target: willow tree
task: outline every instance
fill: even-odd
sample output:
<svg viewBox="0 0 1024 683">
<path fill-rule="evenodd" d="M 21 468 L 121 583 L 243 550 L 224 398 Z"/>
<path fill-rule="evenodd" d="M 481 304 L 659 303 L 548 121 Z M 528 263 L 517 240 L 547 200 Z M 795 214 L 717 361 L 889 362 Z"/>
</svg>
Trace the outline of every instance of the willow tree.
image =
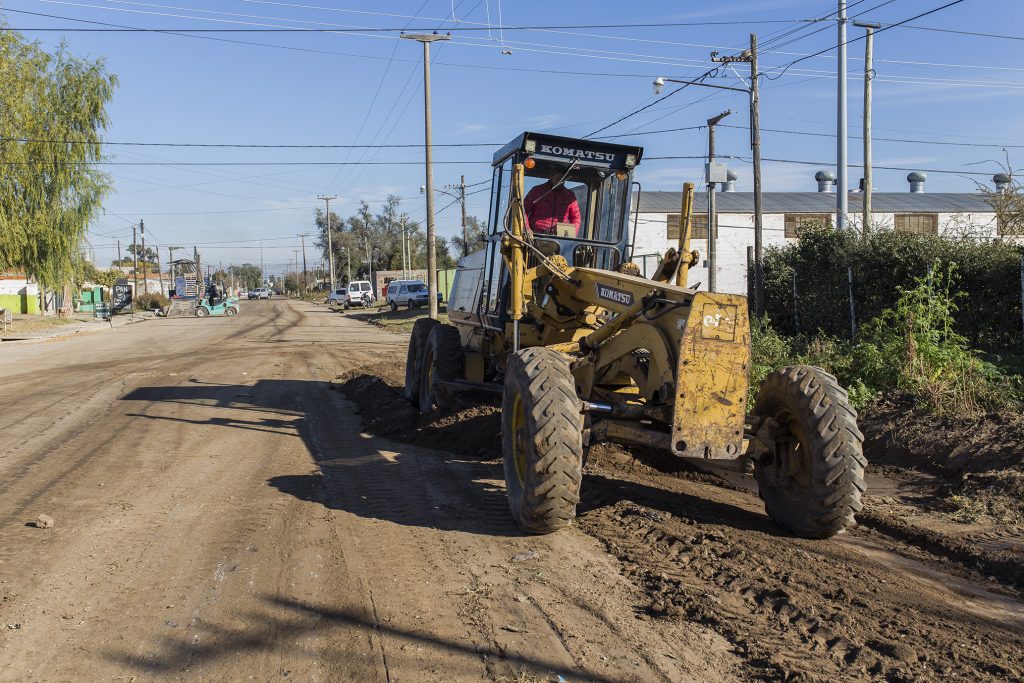
<svg viewBox="0 0 1024 683">
<path fill-rule="evenodd" d="M 45 288 L 58 288 L 70 283 L 81 269 L 80 248 L 89 221 L 96 216 L 110 187 L 109 178 L 95 165 L 103 159 L 101 135 L 109 123 L 106 107 L 117 85 L 116 77 L 107 72 L 103 60 L 90 61 L 71 55 L 63 43 L 52 55 L 14 31 L 1 31 L 0 36 L 0 216 L 0 269 L 23 268 Z"/>
</svg>

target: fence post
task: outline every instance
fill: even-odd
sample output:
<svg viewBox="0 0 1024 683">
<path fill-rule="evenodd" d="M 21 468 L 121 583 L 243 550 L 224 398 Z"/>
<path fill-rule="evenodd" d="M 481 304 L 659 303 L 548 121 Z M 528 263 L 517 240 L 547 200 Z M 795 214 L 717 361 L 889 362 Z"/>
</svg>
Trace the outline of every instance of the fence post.
<svg viewBox="0 0 1024 683">
<path fill-rule="evenodd" d="M 797 284 L 797 272 L 794 267 L 792 278 L 792 291 L 794 311 L 794 327 L 796 332 L 799 333 L 800 331 L 799 304 Z"/>
<path fill-rule="evenodd" d="M 851 339 L 855 339 L 856 335 L 855 300 L 854 302 L 852 266 L 848 266 L 848 292 L 850 317 Z"/>
</svg>

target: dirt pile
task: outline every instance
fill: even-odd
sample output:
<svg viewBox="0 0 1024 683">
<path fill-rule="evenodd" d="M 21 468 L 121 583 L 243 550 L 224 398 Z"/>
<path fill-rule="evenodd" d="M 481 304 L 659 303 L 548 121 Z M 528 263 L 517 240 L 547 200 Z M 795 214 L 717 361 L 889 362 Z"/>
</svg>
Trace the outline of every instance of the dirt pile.
<svg viewBox="0 0 1024 683">
<path fill-rule="evenodd" d="M 334 383 L 355 405 L 367 430 L 381 436 L 409 443 L 487 459 L 500 458 L 500 409 L 496 406 L 472 406 L 448 414 L 423 417 L 404 397 L 404 364 L 384 363 L 340 375 Z"/>
<path fill-rule="evenodd" d="M 983 516 L 1011 524 L 1024 524 L 1024 415 L 1007 412 L 976 416 L 937 415 L 922 409 L 908 395 L 896 395 L 882 400 L 861 416 L 859 423 L 865 435 L 865 453 L 872 464 L 919 470 L 936 476 L 945 487 L 941 494 L 944 508 L 960 521 L 971 522 Z"/>
</svg>

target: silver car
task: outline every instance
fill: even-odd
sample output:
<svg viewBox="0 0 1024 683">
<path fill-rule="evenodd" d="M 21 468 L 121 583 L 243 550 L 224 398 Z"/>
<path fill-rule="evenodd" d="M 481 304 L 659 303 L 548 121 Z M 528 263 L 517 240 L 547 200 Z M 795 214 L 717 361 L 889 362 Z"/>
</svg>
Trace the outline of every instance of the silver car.
<svg viewBox="0 0 1024 683">
<path fill-rule="evenodd" d="M 343 305 L 347 300 L 348 292 L 348 288 L 340 288 L 333 291 L 327 296 L 327 305 Z"/>
<path fill-rule="evenodd" d="M 386 294 L 388 303 L 392 311 L 396 311 L 401 304 L 411 308 L 428 305 L 428 292 L 428 286 L 420 280 L 396 280 L 389 283 Z M 442 295 L 438 291 L 437 296 L 439 305 L 442 300 Z"/>
</svg>

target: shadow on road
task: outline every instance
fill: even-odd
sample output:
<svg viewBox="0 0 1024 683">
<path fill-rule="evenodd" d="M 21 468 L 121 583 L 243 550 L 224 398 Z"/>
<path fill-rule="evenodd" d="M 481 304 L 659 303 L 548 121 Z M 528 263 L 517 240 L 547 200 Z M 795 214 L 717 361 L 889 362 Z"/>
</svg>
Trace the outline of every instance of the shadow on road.
<svg viewBox="0 0 1024 683">
<path fill-rule="evenodd" d="M 520 535 L 509 518 L 500 465 L 470 460 L 448 453 L 389 441 L 364 434 L 349 404 L 323 382 L 263 379 L 251 385 L 205 384 L 194 380 L 185 385 L 139 387 L 120 400 L 146 404 L 146 410 L 126 413 L 140 420 L 165 421 L 205 428 L 226 428 L 301 439 L 321 472 L 272 477 L 266 483 L 285 494 L 335 510 L 402 525 L 486 535 Z M 172 404 L 174 410 L 163 410 L 158 406 Z"/>
<path fill-rule="evenodd" d="M 457 659 L 445 658 L 446 673 L 454 680 L 470 680 L 481 674 L 481 661 L 492 659 L 564 679 L 614 683 L 618 680 L 591 671 L 583 672 L 572 670 L 540 656 L 530 657 L 515 655 L 490 644 L 453 640 L 430 634 L 401 628 L 375 620 L 371 615 L 355 608 L 325 605 L 272 595 L 263 595 L 262 600 L 266 609 L 238 616 L 244 625 L 220 626 L 204 621 L 179 637 L 162 637 L 155 651 L 142 655 L 113 651 L 105 653 L 109 659 L 133 670 L 159 675 L 179 674 L 246 653 L 255 653 L 289 647 L 298 658 L 308 658 L 312 655 L 302 644 L 303 636 L 335 628 L 349 631 L 349 638 L 331 637 L 336 644 L 317 651 L 314 658 L 325 663 L 357 671 L 364 667 L 377 672 L 372 680 L 391 680 L 387 662 L 381 656 L 379 646 L 367 647 L 369 639 L 389 638 L 401 641 L 398 651 L 414 645 L 417 650 L 437 650 L 456 655 Z"/>
</svg>

